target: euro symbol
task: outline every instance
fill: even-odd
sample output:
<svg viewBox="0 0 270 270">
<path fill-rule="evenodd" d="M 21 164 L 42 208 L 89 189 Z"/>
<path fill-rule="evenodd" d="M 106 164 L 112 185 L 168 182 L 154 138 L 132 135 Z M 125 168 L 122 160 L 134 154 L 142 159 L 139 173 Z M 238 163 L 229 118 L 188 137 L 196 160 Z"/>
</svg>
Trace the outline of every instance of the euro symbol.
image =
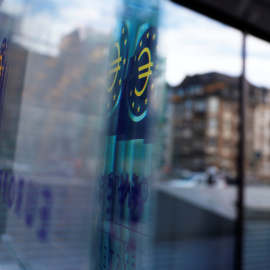
<svg viewBox="0 0 270 270">
<path fill-rule="evenodd" d="M 148 77 L 147 78 L 143 87 L 140 91 L 138 91 L 135 86 L 135 93 L 137 96 L 141 96 L 143 94 L 148 83 L 149 77 L 152 73 L 151 68 L 153 66 L 153 62 L 151 62 L 151 53 L 148 47 L 145 47 L 141 52 L 139 56 L 138 61 L 140 60 L 141 56 L 145 53 L 147 53 L 148 57 L 148 63 L 139 67 L 138 70 L 139 72 L 143 70 L 147 69 L 147 71 L 138 75 L 138 79 L 140 79 L 146 77 Z"/>
<path fill-rule="evenodd" d="M 118 42 L 116 42 L 114 46 L 115 48 L 116 46 L 117 52 L 117 59 L 116 59 L 110 63 L 110 66 L 113 68 L 109 71 L 109 75 L 113 74 L 114 72 L 115 74 L 115 75 L 112 85 L 108 88 L 108 92 L 112 92 L 111 91 L 113 88 L 116 81 L 117 76 L 118 72 L 121 68 L 122 67 L 118 64 L 121 62 L 122 58 L 120 56 L 120 47 Z"/>
</svg>

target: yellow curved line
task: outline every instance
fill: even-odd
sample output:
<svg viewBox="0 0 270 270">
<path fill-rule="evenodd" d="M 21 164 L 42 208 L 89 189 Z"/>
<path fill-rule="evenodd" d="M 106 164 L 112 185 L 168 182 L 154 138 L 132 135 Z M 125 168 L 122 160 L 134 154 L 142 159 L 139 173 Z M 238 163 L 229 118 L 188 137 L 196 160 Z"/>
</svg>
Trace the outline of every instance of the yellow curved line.
<svg viewBox="0 0 270 270">
<path fill-rule="evenodd" d="M 143 73 L 138 75 L 138 79 L 140 79 L 146 77 L 148 77 L 147 78 L 143 87 L 139 92 L 135 86 L 135 92 L 136 96 L 141 96 L 144 92 L 148 83 L 149 77 L 152 73 L 151 68 L 153 66 L 153 62 L 151 62 L 151 53 L 148 47 L 145 47 L 141 52 L 139 56 L 138 61 L 139 61 L 143 53 L 147 53 L 149 62 L 148 63 L 144 65 L 139 67 L 138 70 L 139 71 L 141 71 L 145 69 L 149 69 L 147 71 Z"/>
<path fill-rule="evenodd" d="M 120 47 L 118 42 L 116 42 L 114 46 L 115 47 L 117 48 L 118 58 L 111 62 L 110 65 L 111 66 L 115 65 L 116 64 L 118 65 L 109 71 L 110 76 L 113 73 L 115 73 L 115 76 L 112 84 L 108 89 L 108 90 L 106 91 L 111 92 L 115 84 L 118 72 L 121 68 L 121 65 L 120 67 L 119 62 L 121 62 L 122 58 L 120 56 Z"/>
</svg>

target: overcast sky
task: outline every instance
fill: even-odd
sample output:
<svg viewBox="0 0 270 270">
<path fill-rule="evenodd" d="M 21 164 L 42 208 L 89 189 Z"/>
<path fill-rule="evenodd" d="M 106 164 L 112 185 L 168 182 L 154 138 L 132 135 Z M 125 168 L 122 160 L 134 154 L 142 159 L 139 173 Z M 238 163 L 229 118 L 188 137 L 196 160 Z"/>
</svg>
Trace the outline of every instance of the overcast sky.
<svg viewBox="0 0 270 270">
<path fill-rule="evenodd" d="M 167 80 L 170 84 L 175 85 L 182 81 L 185 76 L 195 74 L 213 71 L 221 72 L 233 76 L 239 76 L 241 72 L 241 52 L 242 36 L 241 32 L 230 27 L 224 25 L 192 11 L 169 2 L 164 5 L 165 12 L 162 15 L 161 25 L 162 29 L 162 35 L 161 42 L 164 43 L 163 48 L 166 48 L 165 54 L 167 55 L 167 69 L 166 76 Z M 253 37 L 248 37 L 247 42 L 247 78 L 253 83 L 258 85 L 270 87 L 269 64 L 270 66 L 270 44 Z"/>
<path fill-rule="evenodd" d="M 221 72 L 233 76 L 239 76 L 241 72 L 241 48 L 242 36 L 239 31 L 221 24 L 187 9 L 176 5 L 168 1 L 164 1 L 161 7 L 160 36 L 160 46 L 162 54 L 166 57 L 167 61 L 166 72 L 166 79 L 171 85 L 175 85 L 181 82 L 185 76 L 213 71 Z M 115 24 L 118 7 L 115 3 L 119 3 L 119 0 L 108 0 L 104 1 L 88 0 L 48 0 L 44 1 L 36 0 L 5 0 L 2 7 L 10 13 L 21 14 L 28 14 L 23 18 L 22 25 L 22 32 L 32 36 L 33 40 L 23 40 L 21 41 L 29 45 L 39 47 L 39 50 L 45 52 L 50 50 L 50 53 L 55 53 L 60 40 L 62 36 L 67 34 L 79 27 L 91 27 L 103 33 L 111 33 Z M 250 81 L 255 84 L 270 87 L 270 78 L 268 70 L 270 63 L 270 47 L 268 43 L 259 40 L 255 38 L 249 37 L 247 44 L 248 51 L 247 68 L 247 76 Z M 40 40 L 48 41 L 47 43 L 39 42 Z"/>
</svg>

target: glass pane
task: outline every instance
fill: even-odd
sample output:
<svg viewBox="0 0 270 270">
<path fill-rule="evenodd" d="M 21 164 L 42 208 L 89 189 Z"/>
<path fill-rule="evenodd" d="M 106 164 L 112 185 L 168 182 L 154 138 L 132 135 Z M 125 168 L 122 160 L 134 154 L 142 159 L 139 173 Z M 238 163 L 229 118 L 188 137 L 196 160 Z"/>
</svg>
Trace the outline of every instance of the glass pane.
<svg viewBox="0 0 270 270">
<path fill-rule="evenodd" d="M 236 188 L 237 176 L 238 110 L 241 36 L 239 32 L 166 1 L 123 0 L 93 1 L 36 1 L 5 0 L 1 2 L 0 17 L 0 218 L 0 269 L 54 269 L 58 270 L 79 269 L 233 269 Z M 167 87 L 163 85 L 165 64 Z"/>
<path fill-rule="evenodd" d="M 89 1 L 32 1 L 3 0 L 0 13 L 0 32 L 1 52 L 0 59 L 1 87 L 0 166 L 0 269 L 90 269 L 91 263 L 89 259 L 91 241 L 93 238 L 90 233 L 91 210 L 93 206 L 93 196 L 100 151 L 98 147 L 100 135 L 104 127 L 104 122 L 101 114 L 102 110 L 104 82 L 109 45 L 115 20 L 116 1 L 106 1 L 106 6 L 103 2 Z"/>
<path fill-rule="evenodd" d="M 112 39 L 110 49 L 105 101 L 107 125 L 104 136 L 101 140 L 104 148 L 99 178 L 99 192 L 97 199 L 99 206 L 97 213 L 97 224 L 96 245 L 93 252 L 95 260 L 95 269 L 151 269 L 148 263 L 149 253 L 148 249 L 151 232 L 149 225 L 151 218 L 151 208 L 153 204 L 151 183 L 154 177 L 153 164 L 153 157 L 157 151 L 153 135 L 156 124 L 155 119 L 159 117 L 162 76 L 163 62 L 159 60 L 158 31 L 159 1 L 139 1 L 124 1 L 122 11 L 119 15 Z"/>
<path fill-rule="evenodd" d="M 0 166 L 0 210 L 1 216 L 0 269 L 135 269 L 147 269 L 150 210 L 151 203 L 150 186 L 152 175 L 153 153 L 157 152 L 153 145 L 154 119 L 158 117 L 161 103 L 164 59 L 158 59 L 158 31 L 159 1 L 60 1 L 3 1 L 1 13 L 1 48 L 0 83 L 1 89 Z"/>
<path fill-rule="evenodd" d="M 245 212 L 244 265 L 244 269 L 268 269 L 270 266 L 270 260 L 268 255 L 270 252 L 269 236 L 270 224 L 269 220 L 270 214 L 270 137 L 269 133 L 270 127 L 270 79 L 268 73 L 268 69 L 270 53 L 270 44 L 251 36 L 247 36 L 247 61 L 246 65 L 248 102 L 246 106 L 247 113 L 246 132 L 246 175 L 245 198 Z"/>
<path fill-rule="evenodd" d="M 234 232 L 236 217 L 236 186 L 238 174 L 237 166 L 239 131 L 239 76 L 241 72 L 241 36 L 240 32 L 176 5 L 167 2 L 164 7 L 163 20 L 164 24 L 161 35 L 161 40 L 167 60 L 166 77 L 168 83 L 165 101 L 164 117 L 161 126 L 162 155 L 159 161 L 159 174 L 156 179 L 156 211 L 154 243 L 154 266 L 159 269 L 234 269 Z"/>
</svg>

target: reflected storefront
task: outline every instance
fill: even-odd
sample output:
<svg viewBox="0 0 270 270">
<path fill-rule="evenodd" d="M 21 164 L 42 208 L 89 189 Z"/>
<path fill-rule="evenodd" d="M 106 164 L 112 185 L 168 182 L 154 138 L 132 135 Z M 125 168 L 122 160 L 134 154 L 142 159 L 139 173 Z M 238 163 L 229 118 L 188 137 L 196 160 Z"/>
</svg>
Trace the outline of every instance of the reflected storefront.
<svg viewBox="0 0 270 270">
<path fill-rule="evenodd" d="M 152 269 L 214 270 L 221 269 L 266 269 L 270 267 L 269 255 L 270 159 L 270 87 L 267 70 L 270 48 L 268 43 L 245 33 L 232 23 L 223 24 L 191 10 L 165 0 L 138 1 L 128 0 L 90 1 L 79 0 L 37 1 L 1 0 L 0 15 L 0 269 L 46 270 L 103 269 L 113 270 Z M 183 5 L 217 19 L 201 9 L 180 1 Z"/>
<path fill-rule="evenodd" d="M 109 7 L 96 6 L 93 2 L 87 3 L 83 1 L 74 3 L 44 1 L 41 5 L 38 1 L 32 1 L 27 4 L 20 1 L 3 1 L 1 13 L 1 37 L 7 48 L 6 58 L 2 58 L 1 78 L 5 79 L 1 93 L 1 123 L 0 134 L 1 172 L 0 203 L 1 213 L 0 230 L 1 234 L 0 247 L 0 269 L 90 269 L 89 253 L 91 238 L 90 232 L 96 169 L 100 161 L 99 138 L 103 128 L 102 113 L 103 92 L 109 44 L 115 18 L 113 14 L 114 8 L 108 13 L 105 30 L 100 23 L 96 28 L 99 13 L 108 12 Z M 90 11 L 96 14 L 96 17 L 91 16 Z M 114 7 L 114 1 L 109 6 Z"/>
</svg>

